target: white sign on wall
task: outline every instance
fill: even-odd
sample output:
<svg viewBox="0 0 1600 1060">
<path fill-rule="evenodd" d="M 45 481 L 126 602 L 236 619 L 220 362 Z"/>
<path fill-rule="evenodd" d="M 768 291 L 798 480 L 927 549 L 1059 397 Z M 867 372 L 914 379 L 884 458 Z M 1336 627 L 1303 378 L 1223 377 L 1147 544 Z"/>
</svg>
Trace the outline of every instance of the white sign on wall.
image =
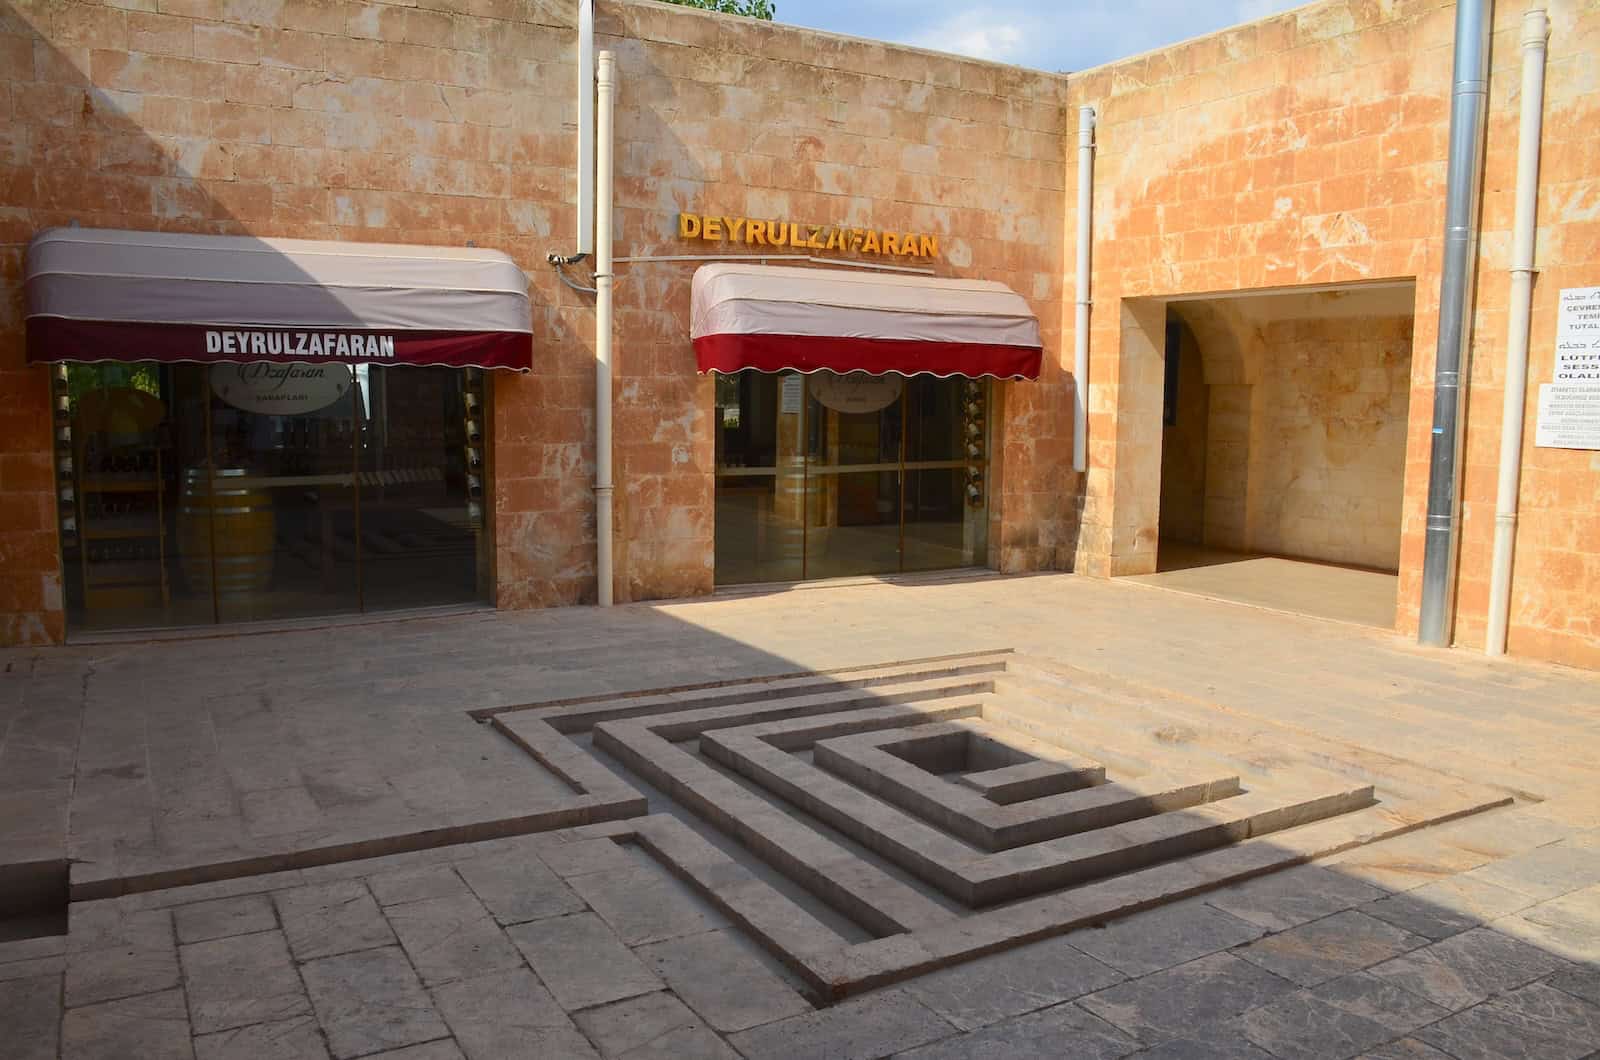
<svg viewBox="0 0 1600 1060">
<path fill-rule="evenodd" d="M 1600 450 L 1600 287 L 1562 289 L 1559 301 L 1553 382 L 1540 385 L 1535 442 L 1537 447 Z"/>
<path fill-rule="evenodd" d="M 1600 450 L 1600 384 L 1544 384 L 1539 387 L 1538 412 L 1535 443 L 1537 447 Z"/>
</svg>

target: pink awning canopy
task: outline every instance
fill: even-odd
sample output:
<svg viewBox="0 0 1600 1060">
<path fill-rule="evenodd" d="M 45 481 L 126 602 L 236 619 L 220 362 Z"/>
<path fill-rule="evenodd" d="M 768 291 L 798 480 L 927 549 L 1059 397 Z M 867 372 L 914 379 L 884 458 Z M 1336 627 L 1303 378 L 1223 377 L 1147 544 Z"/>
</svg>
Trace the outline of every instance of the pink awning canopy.
<svg viewBox="0 0 1600 1060">
<path fill-rule="evenodd" d="M 531 315 L 526 276 L 508 256 L 492 250 L 66 228 L 42 231 L 29 245 L 25 273 L 27 346 L 29 361 L 319 362 L 527 369 L 531 368 Z"/>
<path fill-rule="evenodd" d="M 974 280 L 942 279 L 915 275 L 716 262 L 698 268 L 692 282 L 691 335 L 700 371 L 735 372 L 743 369 L 888 373 L 1032 379 L 1039 375 L 1042 351 L 1038 322 L 1025 301 L 1002 283 Z"/>
</svg>

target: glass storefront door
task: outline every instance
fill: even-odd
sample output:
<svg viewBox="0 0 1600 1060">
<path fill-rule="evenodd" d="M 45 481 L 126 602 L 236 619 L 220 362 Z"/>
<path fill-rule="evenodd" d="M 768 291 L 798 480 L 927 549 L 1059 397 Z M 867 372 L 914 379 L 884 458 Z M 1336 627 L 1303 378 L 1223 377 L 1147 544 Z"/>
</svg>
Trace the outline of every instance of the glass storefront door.
<svg viewBox="0 0 1600 1060">
<path fill-rule="evenodd" d="M 484 527 L 483 374 L 477 369 L 286 364 L 65 364 L 55 368 L 58 492 L 68 620 L 72 629 L 131 629 L 285 619 L 481 601 L 488 598 L 488 542 Z"/>
<path fill-rule="evenodd" d="M 785 581 L 982 565 L 986 559 L 987 509 L 988 383 L 978 380 L 920 376 L 742 371 L 717 377 L 716 576 L 718 584 Z"/>
</svg>

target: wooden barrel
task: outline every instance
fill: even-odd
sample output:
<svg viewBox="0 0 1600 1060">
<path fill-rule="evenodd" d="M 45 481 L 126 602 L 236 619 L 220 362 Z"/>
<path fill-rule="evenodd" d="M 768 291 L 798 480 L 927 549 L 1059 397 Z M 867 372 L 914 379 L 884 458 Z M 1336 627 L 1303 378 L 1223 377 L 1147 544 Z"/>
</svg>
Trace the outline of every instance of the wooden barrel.
<svg viewBox="0 0 1600 1060">
<path fill-rule="evenodd" d="M 243 478 L 248 472 L 240 468 L 217 469 L 209 475 L 205 467 L 186 470 L 177 523 L 179 559 L 187 583 L 194 592 L 210 592 L 212 572 L 215 568 L 218 594 L 237 594 L 266 590 L 271 580 L 275 539 L 275 523 L 270 494 L 266 490 L 229 486 L 229 480 Z"/>
</svg>

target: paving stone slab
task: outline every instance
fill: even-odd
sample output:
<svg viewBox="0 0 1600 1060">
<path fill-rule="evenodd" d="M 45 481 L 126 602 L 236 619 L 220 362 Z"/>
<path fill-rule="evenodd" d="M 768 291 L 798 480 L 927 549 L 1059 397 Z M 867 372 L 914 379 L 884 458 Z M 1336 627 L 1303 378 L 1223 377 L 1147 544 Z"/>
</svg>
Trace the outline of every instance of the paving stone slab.
<svg viewBox="0 0 1600 1060">
<path fill-rule="evenodd" d="M 578 1023 L 604 1056 L 637 1060 L 678 1060 L 691 1057 L 702 1060 L 738 1060 L 738 1055 L 701 1021 L 699 1017 L 670 992 L 656 992 L 616 1002 L 582 1012 L 575 1017 Z"/>
<path fill-rule="evenodd" d="M 1600 1007 L 1600 968 L 1593 967 L 1561 971 L 1545 980 L 1550 985 Z"/>
<path fill-rule="evenodd" d="M 219 899 L 175 908 L 173 914 L 178 942 L 188 943 L 276 929 L 278 924 L 271 902 L 265 895 L 247 895 L 234 898 Z"/>
<path fill-rule="evenodd" d="M 469 888 L 449 863 L 395 869 L 365 877 L 365 882 L 379 905 L 383 907 L 430 898 L 445 898 L 468 894 Z"/>
<path fill-rule="evenodd" d="M 1462 1011 L 1417 1032 L 1416 1036 L 1460 1060 L 1499 1060 L 1506 1057 L 1536 1057 L 1540 1060 L 1574 1060 L 1589 1056 L 1600 1042 L 1600 1008 L 1542 983 L 1533 983 L 1491 1000 Z"/>
<path fill-rule="evenodd" d="M 1188 1035 L 1207 1024 L 1223 1021 L 1292 992 L 1295 984 L 1229 954 L 1219 953 L 1103 990 L 1078 1000 L 1077 1004 L 1148 1044 Z"/>
<path fill-rule="evenodd" d="M 501 925 L 508 925 L 581 911 L 585 904 L 539 858 L 529 853 L 515 853 L 465 860 L 456 863 L 456 870 Z"/>
<path fill-rule="evenodd" d="M 634 952 L 685 1002 L 716 1031 L 728 1034 L 812 1010 L 811 1004 L 727 931 L 715 930 L 640 947 Z"/>
<path fill-rule="evenodd" d="M 61 955 L 27 960 L 7 962 L 0 965 L 0 982 L 44 976 L 63 975 L 67 964 L 67 956 Z"/>
<path fill-rule="evenodd" d="M 1190 961 L 1198 957 L 1260 938 L 1266 930 L 1193 900 L 1135 914 L 1103 927 L 1076 931 L 1067 936 L 1072 945 L 1127 975 L 1143 975 Z"/>
<path fill-rule="evenodd" d="M 1317 999 L 1354 1014 L 1381 1024 L 1397 1034 L 1405 1034 L 1445 1016 L 1447 1010 L 1369 972 L 1359 972 L 1322 983 L 1309 992 Z"/>
<path fill-rule="evenodd" d="M 727 921 L 661 866 L 638 864 L 632 869 L 582 875 L 570 881 L 573 888 L 611 927 L 626 945 L 634 946 L 700 933 L 725 925 Z"/>
<path fill-rule="evenodd" d="M 62 1004 L 62 984 L 59 974 L 0 981 L 0 1028 L 4 1028 L 4 1049 L 10 1060 L 55 1060 L 58 1054 L 59 1027 Z"/>
<path fill-rule="evenodd" d="M 388 946 L 318 959 L 303 964 L 300 970 L 334 1057 L 347 1058 L 445 1037 L 449 1033 L 399 946 Z"/>
<path fill-rule="evenodd" d="M 589 839 L 555 845 L 541 850 L 538 855 L 557 875 L 566 878 L 594 872 L 632 868 L 636 862 L 623 846 L 609 839 Z"/>
<path fill-rule="evenodd" d="M 728 1039 L 748 1060 L 867 1060 L 900 1052 L 952 1035 L 956 1028 L 902 990 L 896 989 L 863 996 L 817 1012 L 796 1016 L 732 1035 Z"/>
<path fill-rule="evenodd" d="M 1064 939 L 1054 939 L 970 962 L 913 979 L 904 988 L 959 1029 L 970 1030 L 1100 990 L 1124 979 L 1122 974 L 1073 947 Z"/>
<path fill-rule="evenodd" d="M 277 892 L 273 895 L 286 936 L 296 959 L 302 961 L 358 950 L 393 944 L 395 937 L 377 904 L 364 884 L 357 879 L 295 888 Z"/>
<path fill-rule="evenodd" d="M 661 989 L 661 981 L 628 950 L 600 918 L 591 912 L 533 921 L 506 929 L 509 935 L 560 1005 L 569 1012 Z"/>
<path fill-rule="evenodd" d="M 270 891 L 300 886 L 308 882 L 301 870 L 276 870 L 261 869 L 253 873 L 202 882 L 169 882 L 156 889 L 145 889 L 127 894 L 116 901 L 126 910 L 161 909 L 215 899 Z M 80 904 L 82 898 L 75 891 L 72 896 L 74 905 Z"/>
<path fill-rule="evenodd" d="M 1427 885 L 1414 891 L 1397 894 L 1363 906 L 1361 912 L 1436 942 L 1487 923 L 1487 919 L 1468 911 L 1449 908 L 1436 901 L 1417 897 L 1415 891 L 1425 891 L 1436 885 Z M 1492 886 L 1480 883 L 1480 887 Z"/>
<path fill-rule="evenodd" d="M 1451 1011 L 1466 1008 L 1493 996 L 1513 989 L 1555 971 L 1567 970 L 1572 966 L 1565 960 L 1488 928 L 1476 928 L 1372 967 L 1372 973 Z"/>
<path fill-rule="evenodd" d="M 1408 1037 L 1385 1045 L 1361 1055 L 1357 1060 L 1453 1060 L 1455 1059 L 1420 1040 Z"/>
<path fill-rule="evenodd" d="M 589 1058 L 595 1055 L 588 1041 L 580 1034 L 548 991 L 525 966 L 440 986 L 431 991 L 437 1007 L 454 1034 L 457 1044 L 469 1060 L 546 1060 L 550 1058 Z"/>
<path fill-rule="evenodd" d="M 1330 1057 L 1348 1057 L 1392 1040 L 1397 1034 L 1391 1027 L 1345 1008 L 1327 1003 L 1309 991 L 1301 990 L 1247 1012 L 1238 1018 L 1238 1023 L 1251 1041 L 1283 1060 L 1325 1060 Z"/>
<path fill-rule="evenodd" d="M 464 1060 L 463 1054 L 456 1042 L 450 1039 L 442 1039 L 370 1055 L 363 1060 Z"/>
<path fill-rule="evenodd" d="M 1514 913 L 1536 903 L 1537 899 L 1517 891 L 1494 884 L 1472 873 L 1466 873 L 1417 888 L 1406 893 L 1415 900 L 1428 903 L 1445 913 L 1468 915 L 1477 918 L 1480 923 L 1486 923 Z"/>
<path fill-rule="evenodd" d="M 431 898 L 389 907 L 386 912 L 390 924 L 423 982 L 430 986 L 523 966 L 522 958 L 479 901 L 471 893 L 447 897 Z"/>
<path fill-rule="evenodd" d="M 1245 1037 L 1242 1031 L 1231 1027 L 1212 1028 L 1198 1036 L 1174 1039 L 1130 1055 L 1140 1060 L 1273 1060 L 1272 1055 L 1259 1048 Z"/>
<path fill-rule="evenodd" d="M 1393 892 L 1403 892 L 1443 880 L 1486 863 L 1491 858 L 1487 855 L 1463 849 L 1437 834 L 1431 828 L 1423 832 L 1407 834 L 1333 854 L 1321 863 L 1326 867 Z"/>
<path fill-rule="evenodd" d="M 171 913 L 165 909 L 144 909 L 132 906 L 125 900 L 112 899 L 85 903 L 73 902 L 68 909 L 68 929 L 67 952 L 120 947 L 149 950 L 171 948 L 176 944 Z"/>
<path fill-rule="evenodd" d="M 1312 986 L 1348 973 L 1364 969 L 1427 944 L 1429 940 L 1356 910 L 1347 910 L 1258 940 L 1235 951 L 1241 957 L 1304 986 Z"/>
<path fill-rule="evenodd" d="M 9 964 L 55 956 L 64 956 L 67 951 L 67 936 L 58 934 L 52 934 L 33 938 L 17 938 L 6 941 L 0 941 L 0 964 Z"/>
<path fill-rule="evenodd" d="M 61 1044 L 63 1060 L 127 1060 L 136 1056 L 140 1060 L 188 1060 L 194 1056 L 183 990 L 173 989 L 67 1010 L 62 1021 Z"/>
<path fill-rule="evenodd" d="M 976 1057 L 1005 1057 L 1009 1060 L 1057 1060 L 1068 1055 L 1077 1060 L 1111 1060 L 1128 1055 L 1140 1047 L 1137 1041 L 1089 1013 L 1069 1002 L 898 1054 L 908 1060 L 971 1060 Z"/>
<path fill-rule="evenodd" d="M 1571 892 L 1526 908 L 1516 915 L 1502 918 L 1493 923 L 1496 929 L 1571 960 L 1600 966 L 1600 885 Z"/>
<path fill-rule="evenodd" d="M 179 968 L 176 949 L 169 945 L 158 949 L 119 947 L 74 952 L 67 956 L 65 983 L 65 1004 L 71 1008 L 116 998 L 151 993 L 179 985 Z"/>
<path fill-rule="evenodd" d="M 316 1020 L 308 1015 L 287 1020 L 259 1023 L 195 1037 L 194 1044 L 196 1060 L 327 1060 L 328 1053 Z"/>
<path fill-rule="evenodd" d="M 254 1023 L 283 1020 L 310 1012 L 310 1007 L 280 931 L 275 930 L 253 934 L 232 936 L 181 946 L 180 953 L 194 1033 L 203 1034 Z"/>
<path fill-rule="evenodd" d="M 1231 915 L 1271 931 L 1280 931 L 1382 898 L 1389 893 L 1371 884 L 1320 866 L 1308 865 L 1288 869 L 1219 889 L 1207 895 L 1206 903 Z"/>
<path fill-rule="evenodd" d="M 1600 860 L 1593 849 L 1574 844 L 1556 843 L 1493 862 L 1473 870 L 1468 874 L 1473 878 L 1525 894 L 1537 900 L 1544 900 L 1600 882 Z"/>
</svg>

